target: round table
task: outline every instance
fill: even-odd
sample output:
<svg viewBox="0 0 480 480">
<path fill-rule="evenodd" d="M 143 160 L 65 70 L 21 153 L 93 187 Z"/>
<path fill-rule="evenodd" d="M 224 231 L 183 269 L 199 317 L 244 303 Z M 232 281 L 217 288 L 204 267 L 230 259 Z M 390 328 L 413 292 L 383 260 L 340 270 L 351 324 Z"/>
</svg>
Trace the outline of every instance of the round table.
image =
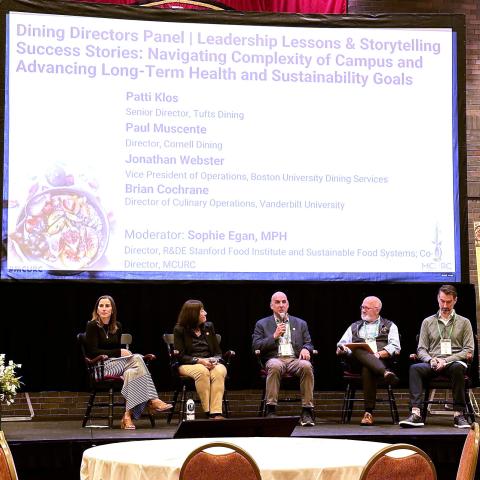
<svg viewBox="0 0 480 480">
<path fill-rule="evenodd" d="M 215 441 L 221 441 L 236 444 L 248 452 L 258 464 L 263 480 L 301 480 L 305 479 L 328 480 L 358 480 L 364 466 L 373 454 L 389 444 L 375 442 L 335 439 L 292 437 L 235 437 L 233 438 L 209 438 L 175 439 L 123 442 L 104 445 L 87 449 L 83 455 L 80 476 L 81 480 L 178 480 L 181 467 L 188 454 L 197 447 Z"/>
</svg>

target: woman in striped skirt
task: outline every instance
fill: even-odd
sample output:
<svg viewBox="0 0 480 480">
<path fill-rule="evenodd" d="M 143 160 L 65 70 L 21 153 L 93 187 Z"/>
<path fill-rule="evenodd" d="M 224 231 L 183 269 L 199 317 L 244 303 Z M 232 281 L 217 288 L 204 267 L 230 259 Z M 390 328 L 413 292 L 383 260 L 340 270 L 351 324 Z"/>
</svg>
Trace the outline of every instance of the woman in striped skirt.
<svg viewBox="0 0 480 480">
<path fill-rule="evenodd" d="M 86 343 L 87 355 L 93 358 L 99 355 L 105 355 L 109 357 L 105 362 L 105 376 L 123 376 L 122 394 L 126 400 L 126 410 L 121 422 L 121 429 L 136 429 L 133 420 L 139 418 L 146 406 L 151 413 L 160 412 L 170 409 L 172 405 L 166 403 L 159 399 L 153 381 L 141 355 L 133 354 L 128 350 L 121 347 L 121 341 L 122 329 L 121 325 L 117 320 L 117 312 L 114 300 L 111 296 L 105 295 L 98 298 L 92 313 L 92 319 L 87 323 L 86 334 Z"/>
</svg>

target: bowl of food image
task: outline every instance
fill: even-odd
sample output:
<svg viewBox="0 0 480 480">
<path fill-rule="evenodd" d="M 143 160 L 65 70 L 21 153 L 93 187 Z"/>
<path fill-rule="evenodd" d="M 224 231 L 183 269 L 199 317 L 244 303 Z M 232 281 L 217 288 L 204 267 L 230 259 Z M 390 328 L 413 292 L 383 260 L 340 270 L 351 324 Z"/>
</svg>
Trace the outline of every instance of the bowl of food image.
<svg viewBox="0 0 480 480">
<path fill-rule="evenodd" d="M 84 270 L 90 268 L 103 257 L 108 243 L 109 235 L 109 223 L 106 215 L 97 198 L 89 192 L 67 187 L 59 187 L 45 190 L 30 197 L 18 219 L 15 232 L 10 236 L 16 247 L 17 253 L 29 262 L 42 263 L 54 270 Z"/>
</svg>

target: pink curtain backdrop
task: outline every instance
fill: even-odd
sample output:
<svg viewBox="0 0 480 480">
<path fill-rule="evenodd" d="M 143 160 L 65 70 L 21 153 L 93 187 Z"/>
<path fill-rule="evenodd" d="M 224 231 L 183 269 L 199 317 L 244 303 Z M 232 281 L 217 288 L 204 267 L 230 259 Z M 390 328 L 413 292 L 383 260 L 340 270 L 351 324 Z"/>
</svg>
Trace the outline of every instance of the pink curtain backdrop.
<svg viewBox="0 0 480 480">
<path fill-rule="evenodd" d="M 316 13 L 321 14 L 346 13 L 346 0 L 224 0 L 222 3 L 235 9 L 241 11 L 274 12 L 299 13 Z"/>
<path fill-rule="evenodd" d="M 347 0 L 224 0 L 221 2 L 210 2 L 214 5 L 217 4 L 226 6 L 238 11 L 273 12 L 315 14 L 341 14 L 346 13 L 346 4 Z M 187 9 L 205 9 L 193 2 L 190 6 L 188 2 L 162 1 L 157 2 L 144 0 L 78 0 L 81 1 L 99 3 L 124 4 L 130 5 L 135 4 L 144 4 L 148 5 L 157 3 L 156 7 L 163 8 L 179 7 Z M 203 2 L 199 0 L 199 4 L 208 4 L 208 1 Z"/>
</svg>

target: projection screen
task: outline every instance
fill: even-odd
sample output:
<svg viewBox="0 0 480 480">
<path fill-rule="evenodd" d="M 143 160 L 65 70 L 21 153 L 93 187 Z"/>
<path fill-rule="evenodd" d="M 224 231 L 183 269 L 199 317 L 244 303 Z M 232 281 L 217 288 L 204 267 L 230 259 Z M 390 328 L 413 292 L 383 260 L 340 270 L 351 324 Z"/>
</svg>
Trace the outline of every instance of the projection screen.
<svg viewBox="0 0 480 480">
<path fill-rule="evenodd" d="M 4 131 L 2 236 L 4 247 L 1 264 L 1 279 L 200 280 L 404 281 L 408 282 L 461 281 L 466 259 L 465 219 L 464 18 L 456 15 L 355 17 L 167 11 L 138 7 L 14 1 L 3 3 Z"/>
</svg>

